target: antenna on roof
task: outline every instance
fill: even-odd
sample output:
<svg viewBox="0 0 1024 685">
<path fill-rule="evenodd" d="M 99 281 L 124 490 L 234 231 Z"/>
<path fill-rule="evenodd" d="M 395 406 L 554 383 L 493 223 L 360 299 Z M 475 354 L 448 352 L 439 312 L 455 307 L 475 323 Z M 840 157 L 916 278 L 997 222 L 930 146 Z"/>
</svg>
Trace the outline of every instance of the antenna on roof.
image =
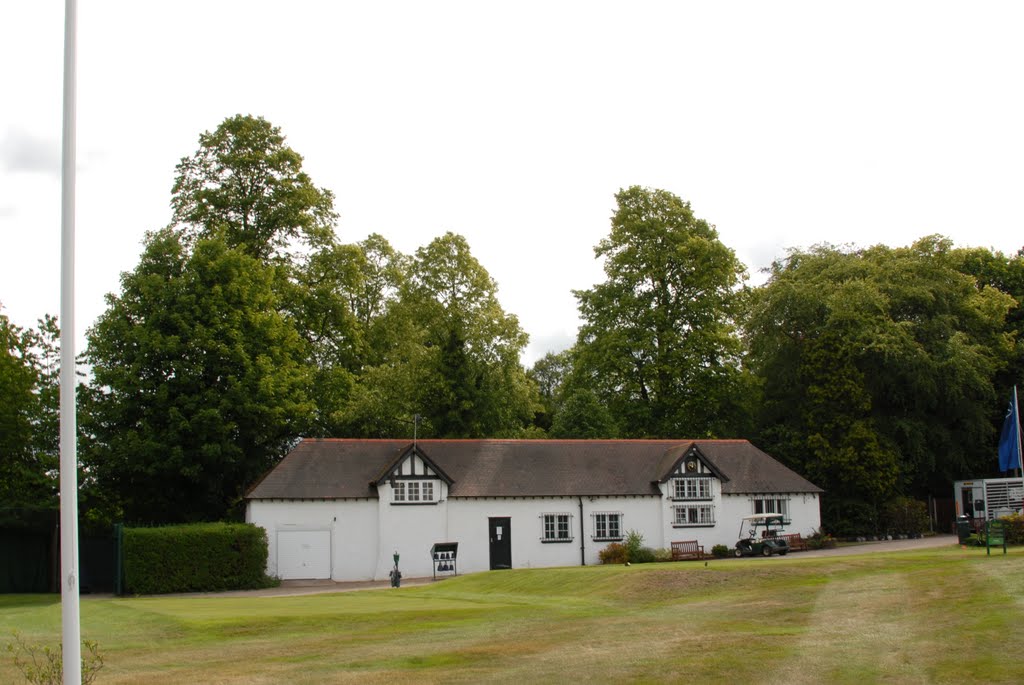
<svg viewBox="0 0 1024 685">
<path fill-rule="evenodd" d="M 419 414 L 414 414 L 413 420 L 414 426 L 414 439 L 413 444 L 414 450 L 416 449 L 418 433 L 418 427 L 421 417 Z"/>
</svg>

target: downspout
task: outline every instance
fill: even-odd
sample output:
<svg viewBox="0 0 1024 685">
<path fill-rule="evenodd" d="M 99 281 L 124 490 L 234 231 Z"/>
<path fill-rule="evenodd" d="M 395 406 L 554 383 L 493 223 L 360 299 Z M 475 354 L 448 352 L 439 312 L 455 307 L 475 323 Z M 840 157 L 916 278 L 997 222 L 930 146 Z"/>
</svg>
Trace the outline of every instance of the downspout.
<svg viewBox="0 0 1024 685">
<path fill-rule="evenodd" d="M 579 509 L 580 515 L 580 538 L 581 566 L 585 566 L 585 531 L 582 496 L 578 496 Z"/>
</svg>

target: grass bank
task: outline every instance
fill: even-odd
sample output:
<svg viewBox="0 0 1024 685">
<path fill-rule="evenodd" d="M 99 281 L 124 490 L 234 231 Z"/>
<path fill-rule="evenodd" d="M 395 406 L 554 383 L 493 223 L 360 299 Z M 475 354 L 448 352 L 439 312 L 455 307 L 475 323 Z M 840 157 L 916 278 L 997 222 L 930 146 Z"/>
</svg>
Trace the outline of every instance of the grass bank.
<svg viewBox="0 0 1024 685">
<path fill-rule="evenodd" d="M 542 682 L 587 681 L 829 683 L 1023 683 L 1024 661 L 1014 657 L 1017 629 L 1024 620 L 1024 550 L 986 557 L 984 550 L 951 548 L 818 559 L 790 557 L 649 565 L 505 571 L 470 575 L 422 587 L 288 597 L 82 598 L 82 635 L 98 642 L 107 662 L 99 683 L 385 683 L 403 679 L 421 682 Z M 31 642 L 60 642 L 60 600 L 55 596 L 0 595 L 0 636 L 18 630 Z M 10 659 L 1 655 L 0 682 L 19 682 Z"/>
</svg>

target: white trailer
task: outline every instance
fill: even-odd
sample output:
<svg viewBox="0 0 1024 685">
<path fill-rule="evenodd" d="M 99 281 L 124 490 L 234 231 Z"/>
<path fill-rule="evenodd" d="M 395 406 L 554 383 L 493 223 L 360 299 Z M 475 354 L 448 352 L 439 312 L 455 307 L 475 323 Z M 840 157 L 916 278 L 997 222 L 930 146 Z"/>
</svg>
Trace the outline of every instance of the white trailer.
<svg viewBox="0 0 1024 685">
<path fill-rule="evenodd" d="M 968 480 L 954 482 L 953 493 L 957 516 L 965 515 L 973 520 L 987 521 L 1006 516 L 1013 513 L 1020 513 L 1024 507 L 1024 479 L 1018 477 L 1014 478 L 997 478 Z"/>
</svg>

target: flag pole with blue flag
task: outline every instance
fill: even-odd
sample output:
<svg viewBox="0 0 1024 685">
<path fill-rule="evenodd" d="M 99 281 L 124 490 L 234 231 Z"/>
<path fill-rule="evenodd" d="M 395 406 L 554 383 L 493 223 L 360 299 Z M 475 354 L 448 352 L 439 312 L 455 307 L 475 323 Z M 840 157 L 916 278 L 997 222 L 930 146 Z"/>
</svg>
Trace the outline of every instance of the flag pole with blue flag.
<svg viewBox="0 0 1024 685">
<path fill-rule="evenodd" d="M 1015 469 L 1022 468 L 1021 439 L 1019 416 L 1019 411 L 1016 386 L 1014 386 L 1010 404 L 1005 418 L 1000 437 L 998 449 L 1000 469 L 1005 472 Z"/>
</svg>

